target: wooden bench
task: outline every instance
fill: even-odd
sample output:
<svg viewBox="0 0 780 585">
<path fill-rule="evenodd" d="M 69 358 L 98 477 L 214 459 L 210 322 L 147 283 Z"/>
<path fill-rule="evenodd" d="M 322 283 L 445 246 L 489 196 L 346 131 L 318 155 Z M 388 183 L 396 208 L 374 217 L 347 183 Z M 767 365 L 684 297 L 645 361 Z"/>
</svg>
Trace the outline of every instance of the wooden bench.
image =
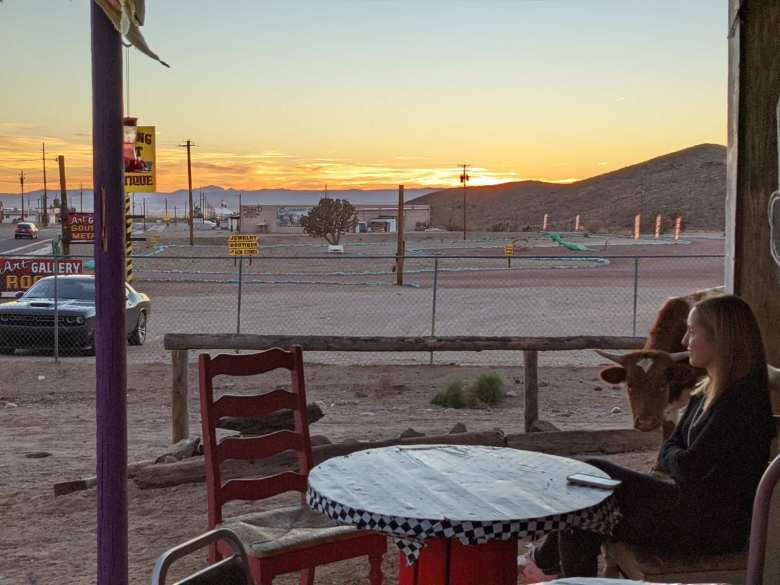
<svg viewBox="0 0 780 585">
<path fill-rule="evenodd" d="M 748 555 L 747 551 L 735 553 L 712 555 L 701 554 L 693 555 L 661 554 L 639 547 L 620 542 L 610 542 L 605 547 L 606 564 L 605 577 L 624 577 L 636 580 L 661 583 L 708 583 L 721 582 L 736 585 L 742 585 L 745 581 Z M 769 545 L 767 549 L 767 566 L 773 564 L 774 568 L 766 571 L 765 585 L 775 585 L 780 581 L 776 580 L 780 571 L 780 493 L 775 493 L 772 503 L 772 514 L 769 527 Z M 777 437 L 772 446 L 773 457 L 779 453 Z M 780 436 L 780 416 L 775 416 L 774 420 Z"/>
</svg>

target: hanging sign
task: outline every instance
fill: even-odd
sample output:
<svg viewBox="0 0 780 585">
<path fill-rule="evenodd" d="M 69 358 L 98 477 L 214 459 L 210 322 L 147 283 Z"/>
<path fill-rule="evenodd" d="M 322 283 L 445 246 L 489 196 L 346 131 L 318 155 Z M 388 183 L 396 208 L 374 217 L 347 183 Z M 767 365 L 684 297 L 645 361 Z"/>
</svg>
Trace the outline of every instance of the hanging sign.
<svg viewBox="0 0 780 585">
<path fill-rule="evenodd" d="M 156 149 L 155 126 L 138 126 L 136 135 L 135 150 L 136 160 L 138 164 L 133 171 L 125 170 L 124 182 L 126 192 L 156 192 Z"/>
</svg>

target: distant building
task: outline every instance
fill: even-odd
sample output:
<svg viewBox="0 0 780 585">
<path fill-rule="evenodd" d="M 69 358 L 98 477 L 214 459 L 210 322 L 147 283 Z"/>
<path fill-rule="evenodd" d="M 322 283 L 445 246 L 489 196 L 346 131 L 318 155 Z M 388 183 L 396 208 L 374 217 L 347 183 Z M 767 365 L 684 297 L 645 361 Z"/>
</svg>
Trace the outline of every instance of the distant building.
<svg viewBox="0 0 780 585">
<path fill-rule="evenodd" d="M 300 221 L 309 213 L 313 206 L 262 205 L 244 205 L 242 209 L 242 226 L 241 231 L 245 233 L 266 233 L 299 234 L 305 233 Z M 397 228 L 397 206 L 355 205 L 359 222 L 355 232 L 395 232 Z M 404 223 L 405 231 L 421 230 L 430 225 L 430 205 L 405 205 L 404 210 Z"/>
</svg>

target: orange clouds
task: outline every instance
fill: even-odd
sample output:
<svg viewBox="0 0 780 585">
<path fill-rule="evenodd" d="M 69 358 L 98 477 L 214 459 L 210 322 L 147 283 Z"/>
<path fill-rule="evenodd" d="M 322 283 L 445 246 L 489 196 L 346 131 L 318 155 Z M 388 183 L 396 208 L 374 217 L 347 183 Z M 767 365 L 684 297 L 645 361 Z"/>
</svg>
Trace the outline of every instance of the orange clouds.
<svg viewBox="0 0 780 585">
<path fill-rule="evenodd" d="M 271 151 L 254 154 L 224 152 L 195 148 L 192 152 L 193 182 L 197 185 L 211 184 L 242 189 L 278 188 L 301 189 L 320 189 L 325 183 L 334 189 L 363 188 L 392 188 L 402 183 L 410 188 L 421 187 L 450 187 L 459 185 L 458 167 L 426 164 L 412 159 L 373 162 L 369 163 L 339 158 L 305 158 L 282 152 Z M 0 191 L 15 192 L 10 183 L 17 182 L 16 173 L 23 168 L 28 174 L 27 191 L 42 187 L 41 139 L 27 136 L 0 135 L 0 158 L 3 162 L 0 171 Z M 80 184 L 91 185 L 92 145 L 56 138 L 46 138 L 47 157 L 52 163 L 49 167 L 49 183 L 56 182 L 54 158 L 61 153 L 66 159 L 67 178 L 70 188 Z M 186 153 L 183 148 L 158 147 L 157 156 L 159 191 L 173 191 L 186 185 Z M 484 167 L 471 167 L 469 185 L 484 185 L 523 180 L 516 172 L 499 171 Z"/>
</svg>

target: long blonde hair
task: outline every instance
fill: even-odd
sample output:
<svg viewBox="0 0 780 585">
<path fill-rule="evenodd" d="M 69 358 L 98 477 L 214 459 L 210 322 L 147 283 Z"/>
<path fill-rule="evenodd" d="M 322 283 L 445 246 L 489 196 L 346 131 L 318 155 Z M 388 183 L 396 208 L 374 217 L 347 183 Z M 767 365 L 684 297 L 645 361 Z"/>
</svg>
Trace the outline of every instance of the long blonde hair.
<svg viewBox="0 0 780 585">
<path fill-rule="evenodd" d="M 764 346 L 757 321 L 749 305 L 742 299 L 734 295 L 725 295 L 700 301 L 693 306 L 695 323 L 711 337 L 716 349 L 716 363 L 711 376 L 707 376 L 695 387 L 694 394 L 705 394 L 705 409 L 711 405 L 740 379 L 751 376 L 761 388 L 768 388 L 767 365 Z"/>
</svg>

